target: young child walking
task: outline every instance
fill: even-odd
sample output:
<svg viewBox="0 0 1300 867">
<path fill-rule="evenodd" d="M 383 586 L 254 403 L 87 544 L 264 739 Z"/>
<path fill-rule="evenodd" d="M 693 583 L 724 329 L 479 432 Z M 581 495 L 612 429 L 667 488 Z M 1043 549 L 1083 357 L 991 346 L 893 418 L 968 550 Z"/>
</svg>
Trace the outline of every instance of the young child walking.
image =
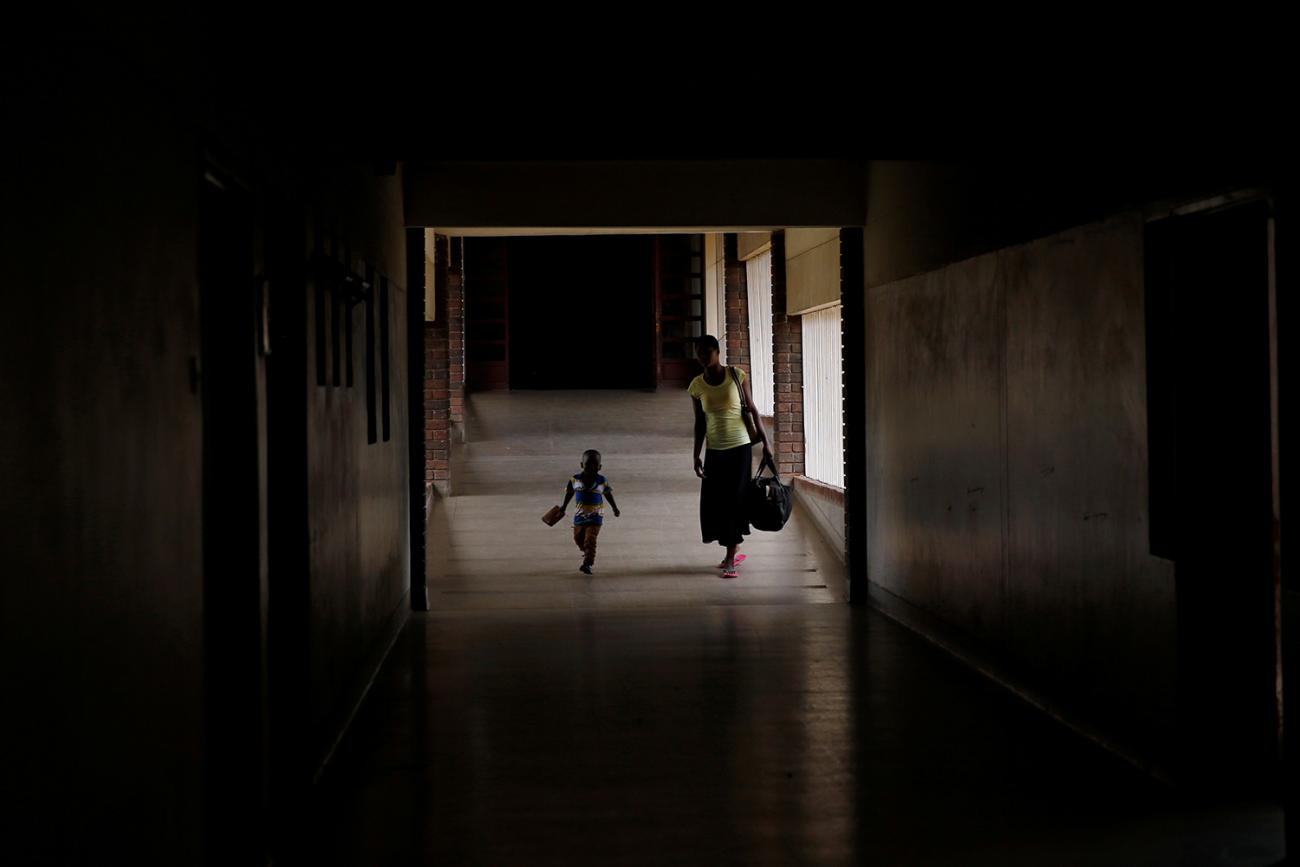
<svg viewBox="0 0 1300 867">
<path fill-rule="evenodd" d="M 616 517 L 621 514 L 614 499 L 612 489 L 607 478 L 599 473 L 602 465 L 600 452 L 593 449 L 584 452 L 582 458 L 582 471 L 571 477 L 567 483 L 564 501 L 561 507 L 561 519 L 571 500 L 577 499 L 573 524 L 575 544 L 584 553 L 580 571 L 588 575 L 592 574 L 597 545 L 597 538 L 602 528 L 604 501 L 608 500 Z"/>
</svg>

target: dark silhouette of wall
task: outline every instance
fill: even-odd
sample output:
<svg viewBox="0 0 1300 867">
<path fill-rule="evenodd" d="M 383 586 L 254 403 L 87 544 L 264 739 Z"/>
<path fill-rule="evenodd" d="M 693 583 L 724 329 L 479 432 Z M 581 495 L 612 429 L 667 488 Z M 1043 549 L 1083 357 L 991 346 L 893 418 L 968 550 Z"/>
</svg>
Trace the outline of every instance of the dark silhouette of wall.
<svg viewBox="0 0 1300 867">
<path fill-rule="evenodd" d="M 8 173 L 0 239 L 9 266 L 0 350 L 0 486 L 0 521 L 4 537 L 0 604 L 1 668 L 8 692 L 0 774 L 8 803 L 2 852 L 11 863 L 97 863 L 130 853 L 137 863 L 195 863 L 199 860 L 203 771 L 202 399 L 196 375 L 201 352 L 196 239 L 199 182 L 196 135 L 174 125 L 110 66 L 87 82 L 38 64 L 10 84 L 17 93 L 52 95 L 63 110 L 56 116 L 21 100 L 13 116 L 42 119 L 42 133 L 15 157 L 22 170 Z"/>
<path fill-rule="evenodd" d="M 1226 701 L 1210 681 L 1177 677 L 1192 659 L 1179 653 L 1180 608 L 1175 563 L 1150 551 L 1150 499 L 1144 275 L 1144 222 L 1159 203 L 1182 203 L 1279 180 L 1277 166 L 1173 163 L 1068 169 L 1048 164 L 974 164 L 872 163 L 868 171 L 866 249 L 866 349 L 868 578 L 888 593 L 932 615 L 1037 693 L 1046 704 L 1146 761 L 1191 772 L 1174 748 L 1178 729 L 1189 730 L 1196 705 Z M 1216 641 L 1257 647 L 1270 641 L 1270 613 L 1255 604 L 1248 635 L 1220 617 Z M 1200 741 L 1205 755 L 1228 748 L 1236 730 L 1220 726 Z M 1253 671 L 1237 666 L 1237 678 L 1271 678 L 1268 660 L 1254 654 Z M 1256 380 L 1232 387 L 1257 390 L 1267 386 L 1267 365 L 1255 365 Z M 1180 336 L 1217 352 L 1214 333 Z M 1227 290 L 1211 303 L 1240 305 L 1245 299 Z M 1266 352 L 1267 333 L 1258 331 L 1255 351 Z M 1254 458 L 1267 461 L 1266 438 Z M 1234 581 L 1219 592 L 1243 592 Z M 1201 507 L 1185 496 L 1184 511 Z"/>
<path fill-rule="evenodd" d="M 409 569 L 405 260 L 401 175 L 359 165 L 317 163 L 265 139 L 235 105 L 215 104 L 183 67 L 165 83 L 87 45 L 73 45 L 6 77 L 6 106 L 41 135 L 25 137 L 6 191 L 1 238 L 13 269 L 5 287 L 0 480 L 4 487 L 3 672 L 13 698 L 0 766 L 13 811 L 6 817 L 5 861 L 186 863 L 261 860 L 261 804 L 269 800 L 281 829 L 335 740 L 408 609 Z M 388 432 L 369 442 L 368 404 L 383 397 L 366 386 L 367 328 L 380 328 L 359 299 L 333 345 L 351 350 L 352 383 L 316 382 L 314 226 L 323 219 L 356 256 L 354 270 L 386 276 L 386 344 L 375 341 L 375 372 L 388 371 Z M 239 191 L 248 216 L 210 221 L 205 174 Z M 254 400 L 239 432 L 214 422 L 217 391 Z M 212 475 L 227 449 L 250 482 L 213 495 Z M 227 823 L 235 797 L 252 806 L 249 822 Z M 243 379 L 227 390 L 230 371 L 203 368 L 233 360 Z M 251 559 L 214 557 L 224 545 L 251 553 Z M 267 319 L 254 303 L 268 291 Z M 215 527 L 241 527 L 237 539 Z"/>
</svg>

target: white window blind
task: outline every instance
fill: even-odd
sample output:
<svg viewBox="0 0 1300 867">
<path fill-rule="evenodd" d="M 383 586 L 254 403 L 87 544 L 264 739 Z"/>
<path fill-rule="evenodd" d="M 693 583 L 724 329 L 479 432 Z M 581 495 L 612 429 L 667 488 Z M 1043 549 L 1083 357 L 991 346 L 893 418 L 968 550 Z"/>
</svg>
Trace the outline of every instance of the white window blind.
<svg viewBox="0 0 1300 867">
<path fill-rule="evenodd" d="M 751 390 L 756 407 L 763 416 L 772 416 L 774 412 L 774 394 L 772 344 L 773 338 L 772 317 L 771 266 L 772 259 L 770 250 L 749 259 L 746 263 L 751 369 Z"/>
<path fill-rule="evenodd" d="M 808 477 L 839 487 L 844 487 L 842 381 L 841 354 L 841 305 L 825 308 L 802 316 L 805 472 Z"/>
</svg>

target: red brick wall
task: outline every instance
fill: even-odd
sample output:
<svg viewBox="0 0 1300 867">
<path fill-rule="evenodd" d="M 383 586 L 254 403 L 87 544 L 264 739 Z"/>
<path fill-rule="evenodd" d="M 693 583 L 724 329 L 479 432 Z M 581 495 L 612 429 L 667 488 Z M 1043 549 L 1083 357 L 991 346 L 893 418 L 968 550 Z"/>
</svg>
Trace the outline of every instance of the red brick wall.
<svg viewBox="0 0 1300 867">
<path fill-rule="evenodd" d="M 444 494 L 450 490 L 450 463 L 449 456 L 451 395 L 449 348 L 450 341 L 448 244 L 445 237 L 438 235 L 435 246 L 434 292 L 435 296 L 435 322 L 425 322 L 424 354 L 425 480 Z"/>
<path fill-rule="evenodd" d="M 724 235 L 724 285 L 726 330 L 725 334 L 727 363 L 749 372 L 750 366 L 749 333 L 745 266 L 738 258 L 736 233 Z"/>
<path fill-rule="evenodd" d="M 773 342 L 776 445 L 775 454 L 779 473 L 785 475 L 804 474 L 804 463 L 802 356 L 802 324 L 800 316 L 787 316 L 787 299 L 784 232 L 774 232 L 772 239 Z"/>
<path fill-rule="evenodd" d="M 450 423 L 453 431 L 464 422 L 464 407 L 466 374 L 465 349 L 464 238 L 452 239 L 447 283 L 449 400 Z"/>
</svg>

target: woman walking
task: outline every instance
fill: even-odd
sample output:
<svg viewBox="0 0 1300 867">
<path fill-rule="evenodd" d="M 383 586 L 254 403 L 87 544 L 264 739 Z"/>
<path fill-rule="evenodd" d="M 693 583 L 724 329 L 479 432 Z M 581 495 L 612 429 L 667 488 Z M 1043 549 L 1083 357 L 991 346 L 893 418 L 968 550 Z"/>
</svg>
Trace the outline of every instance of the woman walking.
<svg viewBox="0 0 1300 867">
<path fill-rule="evenodd" d="M 703 543 L 718 542 L 727 552 L 720 566 L 724 578 L 738 578 L 736 567 L 745 555 L 737 555 L 737 547 L 750 532 L 745 509 L 745 496 L 752 472 L 752 445 L 761 441 L 765 460 L 772 459 L 769 442 L 759 414 L 755 412 L 748 378 L 742 369 L 720 365 L 717 338 L 706 334 L 697 341 L 697 358 L 704 369 L 688 386 L 694 409 L 694 470 L 701 479 L 700 519 Z M 748 411 L 755 427 L 752 437 L 741 412 Z M 705 454 L 701 459 L 701 449 L 707 444 Z"/>
</svg>

